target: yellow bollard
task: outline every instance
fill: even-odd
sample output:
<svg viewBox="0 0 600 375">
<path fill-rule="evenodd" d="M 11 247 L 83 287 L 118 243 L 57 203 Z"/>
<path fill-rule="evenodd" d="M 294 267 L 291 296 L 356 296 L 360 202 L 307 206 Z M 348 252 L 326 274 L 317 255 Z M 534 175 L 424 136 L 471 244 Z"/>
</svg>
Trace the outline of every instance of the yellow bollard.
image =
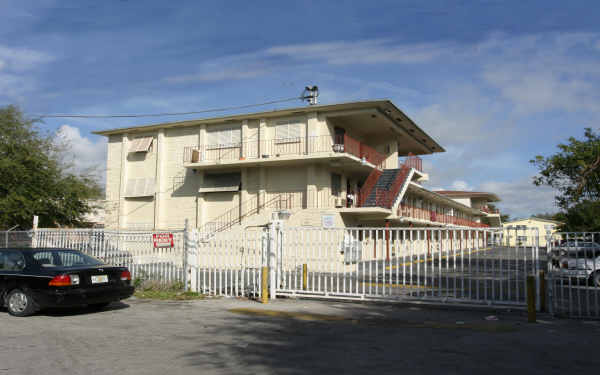
<svg viewBox="0 0 600 375">
<path fill-rule="evenodd" d="M 536 290 L 535 276 L 527 276 L 527 299 L 528 321 L 530 323 L 536 323 L 536 304 L 535 299 L 536 301 L 535 294 Z"/>
<path fill-rule="evenodd" d="M 307 290 L 307 264 L 303 264 L 302 269 L 302 286 L 303 290 Z"/>
<path fill-rule="evenodd" d="M 262 272 L 261 289 L 262 293 L 261 294 L 261 302 L 265 304 L 268 303 L 269 296 L 268 285 L 269 267 L 262 267 Z"/>
<path fill-rule="evenodd" d="M 546 306 L 547 286 L 545 276 L 545 272 L 541 270 L 540 272 L 539 270 L 540 290 L 540 311 L 542 312 L 546 312 Z"/>
</svg>

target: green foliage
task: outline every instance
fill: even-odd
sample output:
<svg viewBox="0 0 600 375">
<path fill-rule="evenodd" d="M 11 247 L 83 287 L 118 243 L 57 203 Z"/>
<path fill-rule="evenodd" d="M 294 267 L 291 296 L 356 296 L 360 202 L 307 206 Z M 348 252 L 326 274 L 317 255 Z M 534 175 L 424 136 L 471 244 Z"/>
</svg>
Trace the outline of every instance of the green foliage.
<svg viewBox="0 0 600 375">
<path fill-rule="evenodd" d="M 60 144 L 54 135 L 41 133 L 36 125 L 36 121 L 26 118 L 19 109 L 13 106 L 0 108 L 0 182 L 0 229 L 5 229 L 19 224 L 19 229 L 31 229 L 33 215 L 39 215 L 40 227 L 73 226 L 80 226 L 84 224 L 82 218 L 93 209 L 90 204 L 90 200 L 97 199 L 101 196 L 101 189 L 94 175 L 86 175 L 71 171 L 70 166 L 61 161 L 68 145 Z"/>
<path fill-rule="evenodd" d="M 536 159 L 529 161 L 539 169 L 539 176 L 533 179 L 536 186 L 547 185 L 558 190 L 559 194 L 556 198 L 558 206 L 566 210 L 582 201 L 595 201 L 600 199 L 600 136 L 591 129 L 586 127 L 583 140 L 579 140 L 573 137 L 569 138 L 569 144 L 558 144 L 559 152 L 547 158 L 537 155 Z"/>
<path fill-rule="evenodd" d="M 557 214 L 556 219 L 561 221 L 565 224 L 559 227 L 559 231 L 576 232 L 600 232 L 600 201 L 584 201 L 577 204 L 568 209 L 565 213 Z"/>
<path fill-rule="evenodd" d="M 198 292 L 184 291 L 184 284 L 178 281 L 172 282 L 164 282 L 153 280 L 144 280 L 137 285 L 135 294 L 136 298 L 166 300 L 185 300 L 202 299 L 206 297 Z"/>
</svg>

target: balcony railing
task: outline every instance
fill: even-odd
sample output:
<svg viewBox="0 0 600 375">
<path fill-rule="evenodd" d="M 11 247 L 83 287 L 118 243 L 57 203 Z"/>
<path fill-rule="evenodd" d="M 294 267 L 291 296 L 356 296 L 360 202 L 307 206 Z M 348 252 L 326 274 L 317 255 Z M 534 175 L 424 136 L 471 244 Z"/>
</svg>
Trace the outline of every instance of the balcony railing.
<svg viewBox="0 0 600 375">
<path fill-rule="evenodd" d="M 471 220 L 441 213 L 405 204 L 400 204 L 397 215 L 399 216 L 438 223 L 469 227 L 490 227 L 488 225 Z"/>
<path fill-rule="evenodd" d="M 404 159 L 404 165 L 408 166 L 409 168 L 413 168 L 420 172 L 423 172 L 422 163 L 422 159 L 416 155 L 410 154 Z"/>
<path fill-rule="evenodd" d="M 490 208 L 486 206 L 484 206 L 479 209 L 482 211 L 491 214 L 499 214 L 499 210 L 497 209 Z"/>
<path fill-rule="evenodd" d="M 332 137 L 328 135 L 318 136 L 265 140 L 253 140 L 229 144 L 216 144 L 184 147 L 183 163 L 194 163 L 212 161 L 227 161 L 253 159 L 265 159 L 282 156 L 300 156 L 331 152 L 350 154 L 366 161 L 380 168 L 384 167 L 385 157 L 372 148 L 359 142 L 347 135 Z"/>
</svg>

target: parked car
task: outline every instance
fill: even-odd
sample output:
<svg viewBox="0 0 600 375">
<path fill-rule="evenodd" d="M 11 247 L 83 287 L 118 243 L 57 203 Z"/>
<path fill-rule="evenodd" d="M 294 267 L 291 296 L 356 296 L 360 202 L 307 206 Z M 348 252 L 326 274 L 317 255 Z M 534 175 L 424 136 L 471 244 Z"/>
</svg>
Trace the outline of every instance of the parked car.
<svg viewBox="0 0 600 375">
<path fill-rule="evenodd" d="M 559 276 L 578 280 L 587 281 L 593 286 L 600 287 L 600 245 L 592 242 L 580 242 L 576 244 L 568 244 L 553 251 L 551 259 L 552 266 L 557 272 Z"/>
<path fill-rule="evenodd" d="M 549 253 L 549 260 L 551 267 L 556 269 L 560 267 L 560 259 L 570 254 L 586 254 L 590 255 L 600 250 L 600 244 L 591 241 L 577 240 L 562 240 L 562 241 L 555 243 Z"/>
<path fill-rule="evenodd" d="M 0 300 L 12 316 L 28 316 L 41 309 L 53 307 L 64 307 L 89 306 L 99 308 L 103 307 L 114 301 L 118 301 L 130 297 L 134 291 L 131 281 L 130 271 L 125 267 L 112 266 L 76 250 L 48 248 L 37 248 L 29 249 L 22 248 L 18 249 L 0 249 Z"/>
</svg>

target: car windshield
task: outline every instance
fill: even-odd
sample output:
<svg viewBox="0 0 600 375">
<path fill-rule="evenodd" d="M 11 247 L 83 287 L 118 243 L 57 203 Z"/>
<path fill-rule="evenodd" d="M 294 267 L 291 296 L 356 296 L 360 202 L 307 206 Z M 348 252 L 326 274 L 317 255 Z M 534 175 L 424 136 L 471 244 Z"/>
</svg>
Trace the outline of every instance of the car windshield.
<svg viewBox="0 0 600 375">
<path fill-rule="evenodd" d="M 70 267 L 91 266 L 104 264 L 104 262 L 75 250 L 45 249 L 43 250 L 33 251 L 32 256 L 35 262 L 42 267 Z"/>
</svg>

